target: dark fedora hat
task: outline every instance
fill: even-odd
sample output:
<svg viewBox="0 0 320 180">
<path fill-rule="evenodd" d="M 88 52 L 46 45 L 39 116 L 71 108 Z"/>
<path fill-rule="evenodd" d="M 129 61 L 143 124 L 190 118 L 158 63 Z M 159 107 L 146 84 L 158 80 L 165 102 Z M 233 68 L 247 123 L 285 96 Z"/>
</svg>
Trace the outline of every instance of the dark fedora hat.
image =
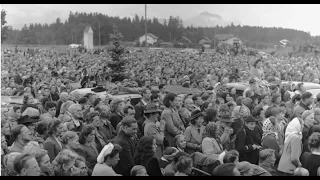
<svg viewBox="0 0 320 180">
<path fill-rule="evenodd" d="M 195 110 L 194 112 L 193 110 L 191 117 L 190 116 L 190 121 L 194 120 L 201 116 L 205 116 L 205 113 L 204 113 L 199 110 Z"/>
<path fill-rule="evenodd" d="M 257 118 L 256 120 L 253 116 L 249 115 L 248 117 L 247 115 L 244 119 L 245 122 L 257 122 Z"/>
<path fill-rule="evenodd" d="M 152 104 L 148 104 L 145 111 L 144 110 L 144 114 L 157 113 L 163 112 L 161 111 L 163 110 L 159 109 L 158 108 L 156 105 Z"/>
<path fill-rule="evenodd" d="M 218 120 L 222 122 L 231 123 L 233 123 L 234 122 L 232 118 L 230 113 L 225 113 L 221 114 L 219 117 L 218 115 Z"/>
<path fill-rule="evenodd" d="M 36 122 L 40 121 L 40 120 L 39 116 L 29 117 L 31 116 L 26 115 L 21 117 L 17 120 L 18 124 L 20 124 L 27 125 L 32 123 L 36 123 Z"/>
</svg>

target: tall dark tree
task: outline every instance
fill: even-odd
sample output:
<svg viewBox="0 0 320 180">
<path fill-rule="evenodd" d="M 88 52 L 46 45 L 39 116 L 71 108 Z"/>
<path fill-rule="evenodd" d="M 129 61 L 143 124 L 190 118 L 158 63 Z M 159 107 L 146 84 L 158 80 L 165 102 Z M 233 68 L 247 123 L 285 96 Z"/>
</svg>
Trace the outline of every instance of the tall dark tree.
<svg viewBox="0 0 320 180">
<path fill-rule="evenodd" d="M 1 43 L 3 43 L 7 38 L 8 28 L 10 27 L 6 26 L 5 25 L 7 22 L 5 18 L 6 18 L 6 14 L 7 15 L 5 10 L 3 8 L 1 11 Z"/>
<path fill-rule="evenodd" d="M 119 30 L 118 29 L 115 25 L 113 28 L 114 29 L 114 33 L 110 35 L 111 42 L 111 46 L 108 48 L 108 52 L 110 53 L 112 61 L 108 63 L 108 65 L 111 70 L 111 74 L 112 80 L 113 82 L 120 81 L 121 81 L 126 78 L 125 73 L 125 67 L 128 62 L 127 61 L 124 56 L 125 54 L 126 49 L 125 48 L 122 41 L 123 37 L 121 33 L 117 31 Z"/>
</svg>

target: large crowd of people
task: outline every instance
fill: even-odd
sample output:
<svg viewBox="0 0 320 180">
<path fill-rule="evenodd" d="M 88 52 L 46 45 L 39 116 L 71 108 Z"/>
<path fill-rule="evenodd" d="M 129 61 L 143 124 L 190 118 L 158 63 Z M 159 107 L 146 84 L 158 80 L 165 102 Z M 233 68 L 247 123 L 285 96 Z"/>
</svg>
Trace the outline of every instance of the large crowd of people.
<svg viewBox="0 0 320 180">
<path fill-rule="evenodd" d="M 89 52 L 81 52 L 71 49 L 41 50 L 30 52 L 17 48 L 10 53 L 1 52 L 1 96 L 20 96 L 23 100 L 21 105 L 3 105 L 1 111 L 1 176 L 167 176 L 189 176 L 193 175 L 232 176 L 320 176 L 320 94 L 315 98 L 303 88 L 304 82 L 320 83 L 320 58 L 311 56 L 307 57 L 298 56 L 284 57 L 269 56 L 264 58 L 242 54 L 235 56 L 227 54 L 202 52 L 196 53 L 161 51 L 151 51 L 145 52 L 131 51 L 122 56 L 128 60 L 125 74 L 127 78 L 122 81 L 114 82 L 108 64 L 111 58 L 107 51 Z M 139 89 L 142 98 L 136 105 L 129 100 L 102 98 L 93 93 L 81 94 L 74 90 L 80 88 L 92 88 L 102 86 L 108 92 L 117 93 L 120 87 Z M 166 87 L 173 85 L 197 89 L 197 93 L 179 94 L 166 92 Z M 235 87 L 226 87 L 231 82 L 245 82 L 249 86 L 242 92 Z M 302 82 L 297 85 L 291 85 L 292 81 Z"/>
</svg>

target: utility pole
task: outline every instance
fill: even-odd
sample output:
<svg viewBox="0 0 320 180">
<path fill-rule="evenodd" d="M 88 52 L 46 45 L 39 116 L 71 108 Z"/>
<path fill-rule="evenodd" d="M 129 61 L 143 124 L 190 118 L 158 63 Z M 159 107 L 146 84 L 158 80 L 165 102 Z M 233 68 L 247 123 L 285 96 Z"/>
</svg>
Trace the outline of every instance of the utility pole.
<svg viewBox="0 0 320 180">
<path fill-rule="evenodd" d="M 99 31 L 99 46 L 101 46 L 100 31 L 100 23 L 98 19 Z"/>
<path fill-rule="evenodd" d="M 169 37 L 171 43 L 171 32 L 169 32 Z"/>
<path fill-rule="evenodd" d="M 145 4 L 145 50 L 147 53 L 147 4 Z"/>
</svg>

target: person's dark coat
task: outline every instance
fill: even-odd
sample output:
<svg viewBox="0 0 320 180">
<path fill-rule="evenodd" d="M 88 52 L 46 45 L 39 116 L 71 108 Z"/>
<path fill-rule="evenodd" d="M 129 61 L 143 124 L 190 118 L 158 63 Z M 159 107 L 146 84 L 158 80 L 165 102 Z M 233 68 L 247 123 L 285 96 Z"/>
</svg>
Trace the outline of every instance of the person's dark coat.
<svg viewBox="0 0 320 180">
<path fill-rule="evenodd" d="M 259 145 L 261 144 L 253 143 L 258 141 L 260 140 L 257 140 L 255 134 L 254 136 L 254 131 L 249 130 L 246 125 L 245 127 L 240 128 L 236 134 L 235 147 L 235 148 L 239 153 L 239 161 L 247 161 L 250 163 L 254 164 L 258 164 L 259 158 L 259 151 L 253 149 L 253 144 Z"/>
<path fill-rule="evenodd" d="M 50 93 L 49 97 L 51 101 L 54 101 L 55 102 L 59 100 L 60 98 L 58 93 L 56 92 L 54 93 Z"/>
<path fill-rule="evenodd" d="M 60 98 L 57 102 L 56 108 L 56 112 L 55 117 L 58 117 L 60 114 L 60 110 L 63 103 L 61 99 Z"/>
<path fill-rule="evenodd" d="M 108 120 L 105 120 L 105 123 L 101 126 L 97 127 L 97 128 L 99 132 L 102 137 L 103 140 L 108 143 L 109 142 L 113 141 L 116 136 L 116 131 Z"/>
<path fill-rule="evenodd" d="M 112 112 L 110 116 L 110 120 L 111 124 L 112 125 L 114 129 L 116 129 L 118 124 L 122 119 L 122 118 L 118 113 L 114 112 Z"/>
<path fill-rule="evenodd" d="M 134 165 L 134 160 L 133 158 L 136 145 L 136 144 L 133 139 L 129 136 L 122 130 L 123 131 L 120 131 L 116 138 L 115 137 L 114 144 L 119 144 L 122 148 L 122 150 L 119 154 L 119 157 L 120 159 L 116 166 L 114 167 L 114 171 L 118 174 L 120 174 L 124 176 L 130 176 L 130 172 L 132 168 L 135 164 Z"/>
<path fill-rule="evenodd" d="M 75 152 L 79 154 L 78 155 L 82 156 L 86 161 L 86 164 L 88 168 L 92 171 L 94 167 L 97 163 L 97 158 L 99 154 L 90 146 L 80 144 L 76 150 L 75 148 Z"/>
<path fill-rule="evenodd" d="M 148 159 L 140 165 L 144 165 L 142 166 L 146 167 L 147 173 L 149 176 L 163 176 L 161 171 L 158 159 L 154 157 Z"/>
<path fill-rule="evenodd" d="M 44 149 L 48 151 L 48 155 L 50 158 L 51 163 L 63 148 L 64 149 L 64 147 L 63 143 L 60 143 L 62 147 L 62 148 L 61 148 L 56 140 L 53 136 L 50 136 L 45 140 L 44 145 Z"/>
<path fill-rule="evenodd" d="M 142 126 L 145 120 L 144 111 L 146 110 L 146 106 L 144 105 L 142 101 L 139 102 L 139 103 L 134 106 L 135 110 L 135 116 L 134 116 L 138 123 L 138 127 L 141 133 L 142 132 L 143 134 L 144 130 Z"/>
</svg>

